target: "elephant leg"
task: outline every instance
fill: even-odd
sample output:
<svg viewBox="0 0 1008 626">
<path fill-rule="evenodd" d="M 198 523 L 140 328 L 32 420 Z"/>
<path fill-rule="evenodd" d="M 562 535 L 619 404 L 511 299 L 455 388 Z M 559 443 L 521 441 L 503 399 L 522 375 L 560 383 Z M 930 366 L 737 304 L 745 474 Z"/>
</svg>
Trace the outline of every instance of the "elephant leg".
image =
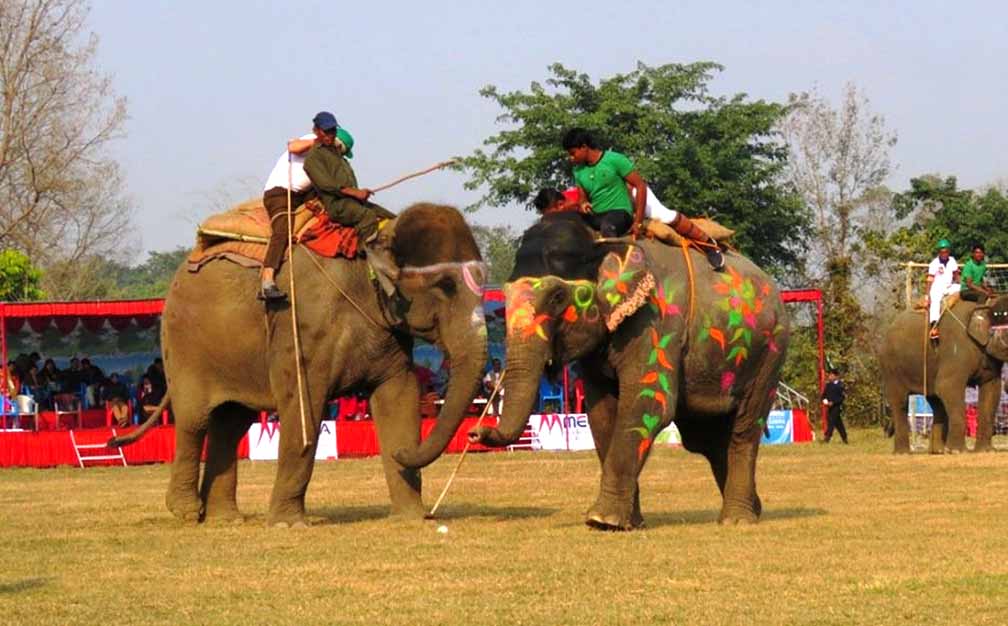
<svg viewBox="0 0 1008 626">
<path fill-rule="evenodd" d="M 589 424 L 599 461 L 603 462 L 609 449 L 610 443 L 614 429 L 618 410 L 617 389 L 615 381 L 597 373 L 600 368 L 591 363 L 587 363 L 583 370 L 583 375 L 585 402 Z"/>
<path fill-rule="evenodd" d="M 417 446 L 420 436 L 419 389 L 416 377 L 411 372 L 405 371 L 376 387 L 371 397 L 371 406 L 380 446 L 382 462 L 390 497 L 393 515 L 414 518 L 423 518 L 426 513 L 421 496 L 422 481 L 420 469 L 405 468 L 394 459 L 393 454 L 400 449 L 413 449 Z"/>
<path fill-rule="evenodd" d="M 701 454 L 707 459 L 719 491 L 723 497 L 727 478 L 728 462 L 728 450 L 731 434 L 731 417 L 727 415 L 710 418 L 695 418 L 691 416 L 677 415 L 676 424 L 684 447 L 687 451 Z"/>
<path fill-rule="evenodd" d="M 942 400 L 947 418 L 946 448 L 953 453 L 965 452 L 965 380 L 951 379 L 937 381 L 935 392 Z"/>
<path fill-rule="evenodd" d="M 909 391 L 903 385 L 886 384 L 886 399 L 889 405 L 890 416 L 892 422 L 895 454 L 907 454 L 911 453 L 907 407 L 907 399 Z"/>
<path fill-rule="evenodd" d="M 231 402 L 215 409 L 211 415 L 208 430 L 207 457 L 200 492 L 207 520 L 215 519 L 227 521 L 243 519 L 237 505 L 236 497 L 237 479 L 237 445 L 255 420 L 256 413 L 245 407 Z"/>
<path fill-rule="evenodd" d="M 636 371 L 639 365 L 620 372 L 620 391 L 617 414 L 607 450 L 603 459 L 600 492 L 596 501 L 587 513 L 586 524 L 596 528 L 618 530 L 630 530 L 643 524 L 639 509 L 639 490 L 638 477 L 648 457 L 654 437 L 673 420 L 677 398 L 679 381 L 675 371 L 665 372 L 670 390 L 660 403 L 650 396 L 640 394 L 643 372 Z"/>
<path fill-rule="evenodd" d="M 1001 394 L 1002 386 L 1000 377 L 996 377 L 991 380 L 982 383 L 979 388 L 977 411 L 977 428 L 974 452 L 992 451 L 993 424 Z"/>
<path fill-rule="evenodd" d="M 933 398 L 929 397 L 928 401 L 934 412 L 930 437 L 929 453 L 939 455 L 944 453 L 946 449 L 946 443 L 948 436 L 948 431 L 949 419 L 943 403 L 939 398 Z"/>
<path fill-rule="evenodd" d="M 171 468 L 169 484 L 165 500 L 167 509 L 179 519 L 189 522 L 197 522 L 202 518 L 203 506 L 198 490 L 200 467 L 204 441 L 207 431 L 209 409 L 202 400 L 175 389 L 172 400 L 174 413 L 176 418 L 175 431 L 175 453 Z"/>
<path fill-rule="evenodd" d="M 282 394 L 278 394 L 278 413 L 280 417 L 280 434 L 277 470 L 267 520 L 268 525 L 282 527 L 305 526 L 305 498 L 307 487 L 313 471 L 324 402 L 313 400 L 308 392 L 313 386 L 306 385 L 305 408 L 307 447 L 304 443 L 296 383 L 292 376 Z"/>
</svg>

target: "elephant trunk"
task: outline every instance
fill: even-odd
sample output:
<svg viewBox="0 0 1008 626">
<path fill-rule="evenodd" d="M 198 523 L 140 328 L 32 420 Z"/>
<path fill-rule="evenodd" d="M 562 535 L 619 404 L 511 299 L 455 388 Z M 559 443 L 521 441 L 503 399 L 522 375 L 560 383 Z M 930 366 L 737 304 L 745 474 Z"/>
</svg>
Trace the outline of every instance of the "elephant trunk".
<svg viewBox="0 0 1008 626">
<path fill-rule="evenodd" d="M 539 384 L 548 356 L 548 346 L 545 342 L 533 349 L 528 345 L 509 340 L 507 350 L 509 357 L 503 387 L 507 390 L 504 396 L 503 413 L 497 427 L 482 426 L 469 432 L 468 437 L 471 442 L 494 447 L 501 447 L 513 444 L 521 437 L 538 398 Z"/>
<path fill-rule="evenodd" d="M 436 460 L 443 452 L 455 434 L 478 391 L 487 357 L 485 322 L 482 318 L 482 306 L 479 310 L 479 323 L 474 322 L 476 315 L 464 324 L 455 324 L 450 328 L 442 328 L 446 351 L 451 363 L 449 383 L 436 424 L 428 437 L 412 450 L 400 449 L 393 455 L 396 461 L 407 468 L 422 468 Z"/>
</svg>

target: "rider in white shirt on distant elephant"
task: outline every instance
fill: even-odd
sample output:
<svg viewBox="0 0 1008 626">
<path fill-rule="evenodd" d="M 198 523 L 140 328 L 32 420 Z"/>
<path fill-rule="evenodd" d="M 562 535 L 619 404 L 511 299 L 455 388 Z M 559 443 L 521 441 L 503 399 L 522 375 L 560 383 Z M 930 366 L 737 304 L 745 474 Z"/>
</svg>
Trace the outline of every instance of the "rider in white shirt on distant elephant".
<svg viewBox="0 0 1008 626">
<path fill-rule="evenodd" d="M 938 253 L 936 258 L 931 261 L 928 267 L 928 299 L 930 330 L 931 339 L 937 339 L 939 335 L 938 324 L 942 311 L 942 299 L 947 295 L 959 291 L 958 265 L 954 257 L 950 256 L 950 242 L 946 239 L 942 239 L 937 243 Z"/>
</svg>

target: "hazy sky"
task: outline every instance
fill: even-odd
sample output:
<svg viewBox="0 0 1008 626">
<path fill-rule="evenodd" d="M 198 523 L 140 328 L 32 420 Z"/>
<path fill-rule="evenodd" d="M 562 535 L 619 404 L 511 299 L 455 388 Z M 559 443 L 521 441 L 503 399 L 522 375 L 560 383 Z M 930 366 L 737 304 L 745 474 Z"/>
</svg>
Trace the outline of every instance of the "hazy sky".
<svg viewBox="0 0 1008 626">
<path fill-rule="evenodd" d="M 496 131 L 497 108 L 477 94 L 482 85 L 494 84 L 505 90 L 526 89 L 531 81 L 547 78 L 547 65 L 558 61 L 595 79 L 632 70 L 638 60 L 651 65 L 711 60 L 726 66 L 712 86 L 718 96 L 744 91 L 751 97 L 783 101 L 789 93 L 817 87 L 835 103 L 848 80 L 860 86 L 900 139 L 891 156 L 898 168 L 889 183 L 903 189 L 911 176 L 932 172 L 957 175 L 965 187 L 1008 177 L 1008 4 L 1001 2 L 696 2 L 640 0 L 628 3 L 519 0 L 488 2 L 241 2 L 201 1 L 150 2 L 95 0 L 89 24 L 100 37 L 99 70 L 112 74 L 116 92 L 128 98 L 127 136 L 113 147 L 124 169 L 144 250 L 166 250 L 193 242 L 195 221 L 210 213 L 223 196 L 237 201 L 257 194 L 289 137 L 310 131 L 310 119 L 319 110 L 331 110 L 356 138 L 354 165 L 361 186 L 374 186 L 454 155 L 467 153 Z M 375 199 L 395 211 L 418 199 L 465 205 L 478 196 L 462 189 L 463 174 L 439 172 L 380 194 Z M 483 210 L 476 221 L 527 225 L 532 215 L 518 208 Z"/>
</svg>

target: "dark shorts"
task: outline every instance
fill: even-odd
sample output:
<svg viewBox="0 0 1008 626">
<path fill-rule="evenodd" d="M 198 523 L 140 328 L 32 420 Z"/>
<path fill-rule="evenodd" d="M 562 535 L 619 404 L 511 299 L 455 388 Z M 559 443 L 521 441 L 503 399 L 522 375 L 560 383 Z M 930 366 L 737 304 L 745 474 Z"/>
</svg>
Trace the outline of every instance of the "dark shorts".
<svg viewBox="0 0 1008 626">
<path fill-rule="evenodd" d="M 629 212 L 622 210 L 613 210 L 603 213 L 592 213 L 585 216 L 586 221 L 596 230 L 600 231 L 603 237 L 618 237 L 627 233 L 630 229 L 633 223 L 633 216 Z"/>
</svg>

